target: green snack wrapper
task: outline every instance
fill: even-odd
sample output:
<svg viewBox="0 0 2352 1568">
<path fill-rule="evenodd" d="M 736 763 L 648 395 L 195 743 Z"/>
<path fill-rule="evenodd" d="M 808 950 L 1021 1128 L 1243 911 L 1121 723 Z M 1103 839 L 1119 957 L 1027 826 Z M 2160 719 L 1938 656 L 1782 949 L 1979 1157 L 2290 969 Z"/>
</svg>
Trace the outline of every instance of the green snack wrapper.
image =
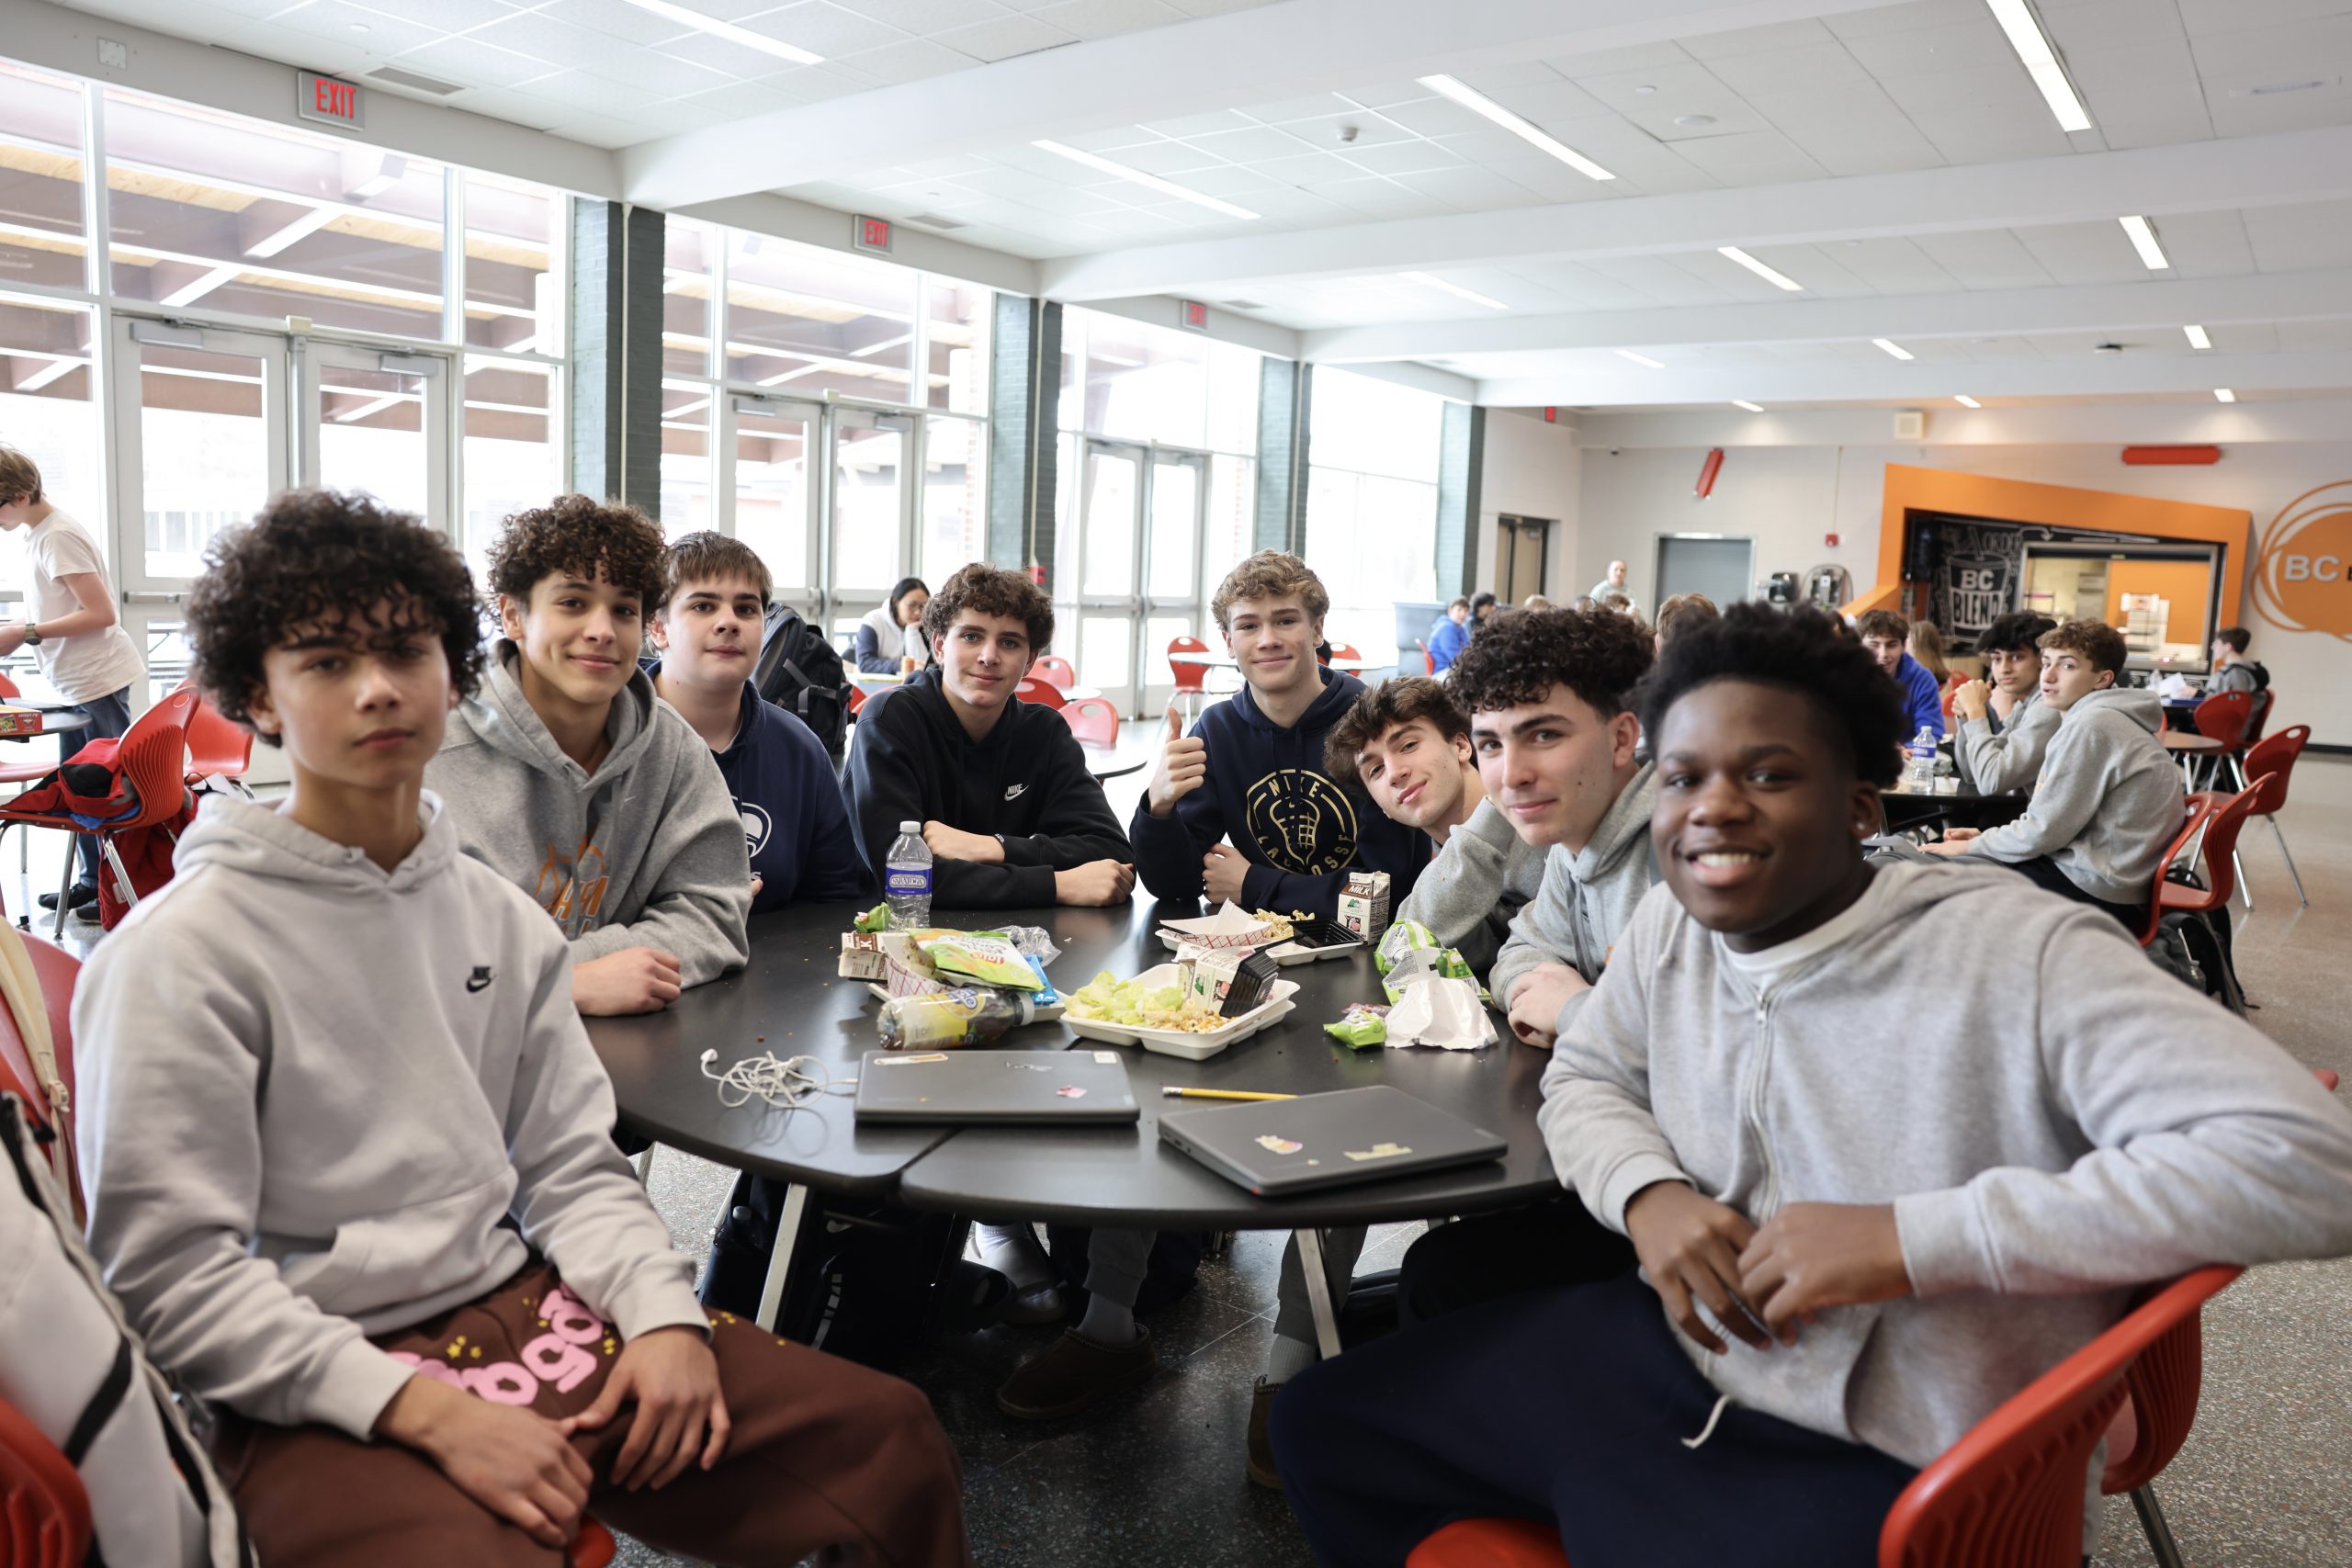
<svg viewBox="0 0 2352 1568">
<path fill-rule="evenodd" d="M 890 930 L 890 922 L 887 901 L 855 917 L 853 929 L 864 932 L 877 932 Z"/>
<path fill-rule="evenodd" d="M 1036 991 L 1045 985 L 1040 971 L 1004 937 L 955 931 L 919 940 L 919 949 L 951 985 L 960 980 L 983 986 L 1020 991 Z"/>
<path fill-rule="evenodd" d="M 1352 1048 L 1359 1051 L 1385 1044 L 1386 1038 L 1385 1010 L 1363 1004 L 1350 1006 L 1338 1021 L 1325 1025 L 1325 1032 Z"/>
<path fill-rule="evenodd" d="M 1413 951 L 1434 949 L 1437 945 L 1433 932 L 1419 921 L 1398 920 L 1391 924 L 1375 947 L 1374 955 L 1376 967 L 1384 976 L 1392 971 L 1406 955 Z"/>
</svg>

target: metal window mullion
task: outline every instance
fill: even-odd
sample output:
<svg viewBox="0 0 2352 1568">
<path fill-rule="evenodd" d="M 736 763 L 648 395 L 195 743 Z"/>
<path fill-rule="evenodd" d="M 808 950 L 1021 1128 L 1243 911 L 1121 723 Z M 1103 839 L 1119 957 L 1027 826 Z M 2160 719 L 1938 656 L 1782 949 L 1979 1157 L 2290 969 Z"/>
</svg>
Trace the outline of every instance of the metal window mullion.
<svg viewBox="0 0 2352 1568">
<path fill-rule="evenodd" d="M 731 231 L 715 226 L 703 230 L 707 243 L 709 277 L 707 320 L 706 362 L 708 374 L 714 381 L 723 385 L 728 380 L 725 345 L 729 325 L 728 284 L 729 237 Z"/>
<path fill-rule="evenodd" d="M 715 531 L 729 538 L 736 537 L 736 464 L 738 452 L 735 400 L 716 379 L 710 383 L 711 396 L 708 423 Z"/>
<path fill-rule="evenodd" d="M 466 232 L 466 175 L 462 170 L 444 165 L 444 245 L 442 271 L 444 342 L 462 346 L 465 341 Z"/>
</svg>

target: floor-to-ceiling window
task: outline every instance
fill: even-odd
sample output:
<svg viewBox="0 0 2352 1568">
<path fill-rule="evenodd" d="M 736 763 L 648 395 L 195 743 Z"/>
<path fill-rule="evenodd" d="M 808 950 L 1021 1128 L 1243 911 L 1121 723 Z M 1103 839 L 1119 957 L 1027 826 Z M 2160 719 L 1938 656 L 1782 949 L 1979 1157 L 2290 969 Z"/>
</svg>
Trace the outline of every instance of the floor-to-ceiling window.
<svg viewBox="0 0 2352 1568">
<path fill-rule="evenodd" d="M 1325 633 L 1331 643 L 1354 647 L 1364 659 L 1383 664 L 1396 656 L 1394 604 L 1434 599 L 1438 482 L 1443 398 L 1348 371 L 1317 367 L 1311 388 L 1306 558 L 1321 577 L 1333 601 Z"/>
</svg>

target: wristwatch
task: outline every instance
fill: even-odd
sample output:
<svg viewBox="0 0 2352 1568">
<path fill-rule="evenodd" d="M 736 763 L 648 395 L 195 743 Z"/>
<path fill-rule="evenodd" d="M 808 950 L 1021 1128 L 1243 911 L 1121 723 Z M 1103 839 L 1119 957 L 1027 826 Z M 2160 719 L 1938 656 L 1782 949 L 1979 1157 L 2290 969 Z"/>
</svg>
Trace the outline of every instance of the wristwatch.
<svg viewBox="0 0 2352 1568">
<path fill-rule="evenodd" d="M 39 647 L 43 639 L 36 623 L 28 622 L 26 626 L 25 635 L 23 640 L 26 646 Z"/>
</svg>

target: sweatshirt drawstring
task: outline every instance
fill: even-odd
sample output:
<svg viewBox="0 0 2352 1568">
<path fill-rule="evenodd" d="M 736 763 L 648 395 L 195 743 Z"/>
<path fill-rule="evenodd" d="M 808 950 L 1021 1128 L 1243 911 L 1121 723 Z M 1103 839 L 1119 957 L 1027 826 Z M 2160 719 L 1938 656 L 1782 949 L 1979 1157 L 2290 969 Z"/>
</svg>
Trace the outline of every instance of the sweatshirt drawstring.
<svg viewBox="0 0 2352 1568">
<path fill-rule="evenodd" d="M 1682 1445 L 1688 1449 L 1695 1450 L 1706 1443 L 1714 1432 L 1724 1412 L 1733 1402 L 1732 1396 L 1726 1393 L 1718 1397 L 1703 1427 L 1695 1437 L 1680 1439 Z"/>
</svg>

